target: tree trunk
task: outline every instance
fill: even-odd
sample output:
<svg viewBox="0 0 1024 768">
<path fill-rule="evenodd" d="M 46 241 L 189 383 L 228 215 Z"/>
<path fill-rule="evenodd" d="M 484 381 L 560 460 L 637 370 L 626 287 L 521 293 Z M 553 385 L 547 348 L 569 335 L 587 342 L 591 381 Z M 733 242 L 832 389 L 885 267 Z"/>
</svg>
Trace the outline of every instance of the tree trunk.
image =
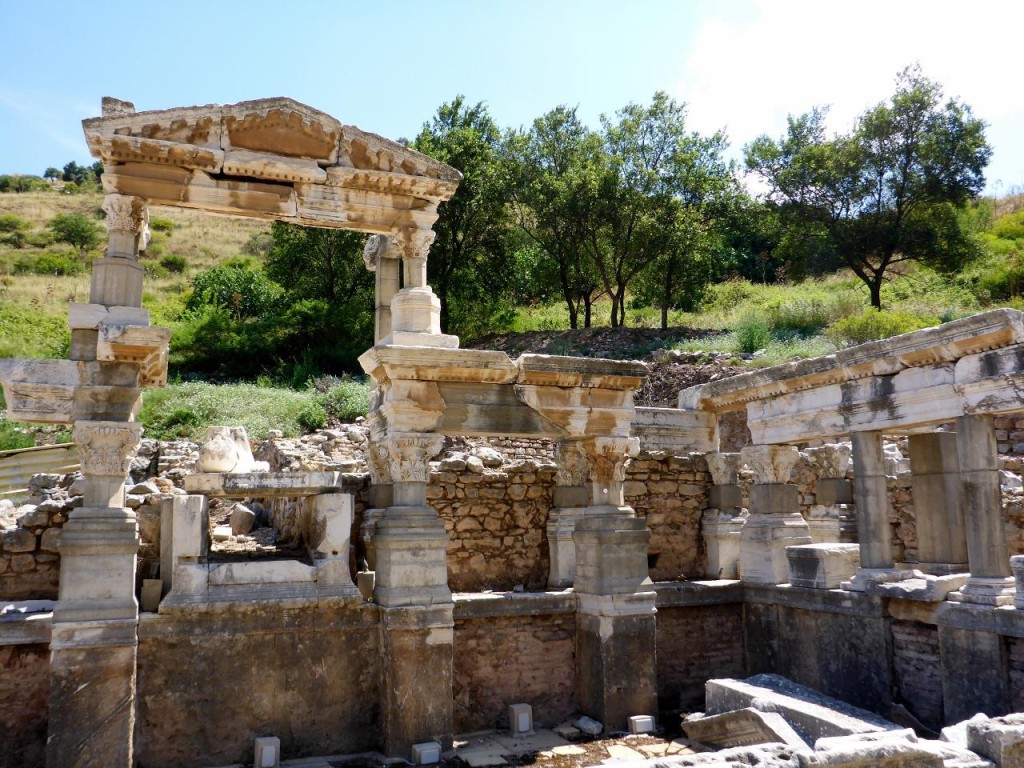
<svg viewBox="0 0 1024 768">
<path fill-rule="evenodd" d="M 592 323 L 592 315 L 593 297 L 591 292 L 587 292 L 583 297 L 584 305 L 584 328 L 590 329 Z"/>
<path fill-rule="evenodd" d="M 882 285 L 881 275 L 877 278 L 872 280 L 868 283 L 870 292 L 870 298 L 871 306 L 877 310 L 881 310 L 881 306 L 880 293 Z"/>
</svg>

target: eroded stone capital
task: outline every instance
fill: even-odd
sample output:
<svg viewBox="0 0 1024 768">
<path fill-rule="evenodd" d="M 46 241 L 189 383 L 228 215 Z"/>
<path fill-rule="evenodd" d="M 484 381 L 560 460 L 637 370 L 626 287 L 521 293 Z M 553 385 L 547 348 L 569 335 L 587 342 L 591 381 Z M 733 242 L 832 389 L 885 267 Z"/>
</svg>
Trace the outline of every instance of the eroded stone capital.
<svg viewBox="0 0 1024 768">
<path fill-rule="evenodd" d="M 554 455 L 557 467 L 555 478 L 556 485 L 566 487 L 581 486 L 588 482 L 590 475 L 590 463 L 587 453 L 580 440 L 559 440 L 556 444 Z"/>
<path fill-rule="evenodd" d="M 796 447 L 779 445 L 767 446 L 761 445 L 744 447 L 741 451 L 741 460 L 754 471 L 756 484 L 781 484 L 788 483 L 793 469 L 799 457 Z"/>
<path fill-rule="evenodd" d="M 407 259 L 426 259 L 430 248 L 437 234 L 432 229 L 418 228 L 407 228 L 397 231 L 393 237 L 394 244 L 398 251 L 397 255 Z"/>
<path fill-rule="evenodd" d="M 582 486 L 589 482 L 602 483 L 620 483 L 624 481 L 626 460 L 637 455 L 639 451 L 639 438 L 607 437 L 595 437 L 576 440 L 561 440 L 557 443 L 555 455 L 557 467 L 556 474 L 556 486 Z"/>
<path fill-rule="evenodd" d="M 704 455 L 715 486 L 734 485 L 738 483 L 738 473 L 742 463 L 740 453 L 732 453 L 714 452 Z"/>
<path fill-rule="evenodd" d="M 806 449 L 804 452 L 815 471 L 819 479 L 840 479 L 845 477 L 851 458 L 851 446 L 846 444 L 830 444 L 818 447 Z"/>
<path fill-rule="evenodd" d="M 129 472 L 131 461 L 135 455 L 140 444 L 143 428 L 143 424 L 128 422 L 98 421 L 79 420 L 74 423 L 73 438 L 80 457 L 83 474 L 88 475 L 124 477 Z"/>
<path fill-rule="evenodd" d="M 104 199 L 102 207 L 106 214 L 106 225 L 109 232 L 125 232 L 137 236 L 142 235 L 148 226 L 148 208 L 143 198 L 128 195 L 108 194 Z"/>
<path fill-rule="evenodd" d="M 442 435 L 433 433 L 393 433 L 377 446 L 378 461 L 386 462 L 387 470 L 391 482 L 397 483 L 408 482 L 417 482 L 426 483 L 429 479 L 429 460 L 441 451 L 444 439 Z"/>
</svg>

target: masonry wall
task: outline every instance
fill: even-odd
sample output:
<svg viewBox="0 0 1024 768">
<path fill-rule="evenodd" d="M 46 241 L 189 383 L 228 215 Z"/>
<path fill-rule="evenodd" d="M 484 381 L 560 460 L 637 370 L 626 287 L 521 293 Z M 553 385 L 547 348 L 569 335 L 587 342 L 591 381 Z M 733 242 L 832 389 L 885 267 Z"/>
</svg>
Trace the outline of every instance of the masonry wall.
<svg viewBox="0 0 1024 768">
<path fill-rule="evenodd" d="M 738 602 L 714 605 L 659 607 L 657 615 L 657 665 L 659 709 L 663 712 L 691 712 L 704 710 L 704 684 L 710 678 L 743 677 L 745 673 L 743 618 L 743 604 Z"/>
<path fill-rule="evenodd" d="M 454 719 L 456 732 L 468 732 L 491 728 L 504 729 L 508 727 L 508 706 L 515 703 L 527 703 L 532 706 L 535 725 L 542 727 L 555 725 L 576 710 L 576 617 L 572 611 L 551 614 L 456 619 L 454 639 L 454 667 L 453 671 Z"/>
<path fill-rule="evenodd" d="M 938 629 L 935 625 L 913 620 L 893 620 L 890 625 L 893 642 L 893 671 L 895 700 L 904 706 L 925 725 L 933 729 L 941 728 L 943 723 L 943 694 Z"/>
<path fill-rule="evenodd" d="M 44 765 L 50 683 L 49 668 L 49 646 L 44 644 L 0 646 L 0 768 L 40 768 Z"/>
<path fill-rule="evenodd" d="M 353 607 L 292 609 L 255 602 L 248 611 L 219 611 L 178 618 L 144 613 L 139 628 L 136 754 L 139 765 L 148 768 L 173 768 L 184 765 L 209 766 L 253 762 L 253 739 L 260 736 L 279 736 L 283 755 L 294 757 L 361 752 L 379 747 L 378 700 L 382 680 L 378 641 L 378 610 L 370 603 Z"/>
</svg>

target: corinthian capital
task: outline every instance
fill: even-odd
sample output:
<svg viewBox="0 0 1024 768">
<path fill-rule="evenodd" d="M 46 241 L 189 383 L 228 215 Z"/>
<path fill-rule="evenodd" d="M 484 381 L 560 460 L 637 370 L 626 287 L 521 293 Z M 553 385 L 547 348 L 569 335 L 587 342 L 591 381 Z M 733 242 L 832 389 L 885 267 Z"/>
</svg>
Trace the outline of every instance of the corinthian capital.
<svg viewBox="0 0 1024 768">
<path fill-rule="evenodd" d="M 743 448 L 740 455 L 743 463 L 749 466 L 755 474 L 755 484 L 783 484 L 789 482 L 790 476 L 799 456 L 797 449 L 792 446 L 762 446 L 750 446 Z"/>
<path fill-rule="evenodd" d="M 102 207 L 107 214 L 106 223 L 109 232 L 126 232 L 136 236 L 142 234 L 148 225 L 148 209 L 144 199 L 138 197 L 114 194 L 107 194 L 104 199 Z"/>
<path fill-rule="evenodd" d="M 79 455 L 83 473 L 87 475 L 124 477 L 128 473 L 132 459 L 135 455 L 141 440 L 143 426 L 138 423 L 103 421 L 87 421 L 81 420 L 75 422 L 73 436 Z"/>
<path fill-rule="evenodd" d="M 395 433 L 387 436 L 383 444 L 378 446 L 378 461 L 386 462 L 388 474 L 392 482 L 427 482 L 429 478 L 429 460 L 441 451 L 444 439 L 442 435 L 431 433 Z"/>
<path fill-rule="evenodd" d="M 715 452 L 704 455 L 715 486 L 734 485 L 738 483 L 738 473 L 742 464 L 740 453 L 730 453 Z"/>
</svg>

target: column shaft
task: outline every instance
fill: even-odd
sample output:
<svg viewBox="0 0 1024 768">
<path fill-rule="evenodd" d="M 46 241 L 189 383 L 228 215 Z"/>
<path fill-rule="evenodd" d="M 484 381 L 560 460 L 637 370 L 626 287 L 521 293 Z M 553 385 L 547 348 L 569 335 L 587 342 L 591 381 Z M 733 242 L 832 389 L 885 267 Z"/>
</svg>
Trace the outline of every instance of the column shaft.
<svg viewBox="0 0 1024 768">
<path fill-rule="evenodd" d="M 857 509 L 858 535 L 862 569 L 893 569 L 893 564 L 887 485 L 884 469 L 884 456 L 881 432 L 859 432 L 851 435 L 854 467 L 854 496 Z"/>
<path fill-rule="evenodd" d="M 949 432 L 932 433 L 911 435 L 909 439 L 911 470 L 918 549 L 918 567 L 925 572 L 940 575 L 967 571 L 967 548 L 963 509 L 963 498 L 957 451 L 957 436 Z"/>
</svg>

